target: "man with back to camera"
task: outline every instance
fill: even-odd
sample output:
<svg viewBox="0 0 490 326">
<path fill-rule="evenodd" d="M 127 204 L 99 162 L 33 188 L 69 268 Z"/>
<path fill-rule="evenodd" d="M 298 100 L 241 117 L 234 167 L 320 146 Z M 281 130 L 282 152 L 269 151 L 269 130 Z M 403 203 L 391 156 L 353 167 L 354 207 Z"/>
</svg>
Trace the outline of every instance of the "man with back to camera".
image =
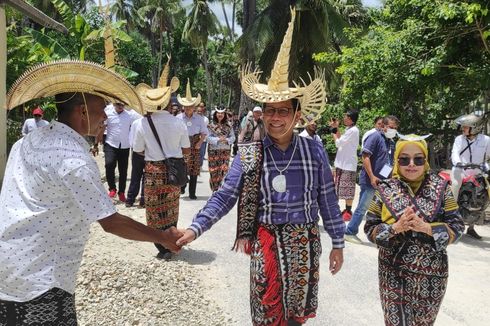
<svg viewBox="0 0 490 326">
<path fill-rule="evenodd" d="M 83 136 L 97 136 L 106 117 L 104 110 L 106 100 L 123 102 L 138 110 L 142 109 L 141 101 L 132 86 L 121 76 L 95 63 L 74 61 L 56 61 L 33 67 L 13 84 L 7 96 L 6 108 L 12 109 L 32 99 L 49 97 L 53 95 L 58 112 L 58 121 L 53 120 L 47 127 L 35 130 L 14 144 L 8 160 L 0 198 L 0 262 L 0 325 L 77 325 L 74 296 L 76 276 L 92 222 L 97 221 L 105 231 L 127 239 L 160 243 L 174 251 L 180 250 L 174 243 L 181 234 L 174 228 L 164 231 L 154 230 L 117 212 L 102 183 L 97 164 L 89 151 L 89 146 Z"/>
</svg>

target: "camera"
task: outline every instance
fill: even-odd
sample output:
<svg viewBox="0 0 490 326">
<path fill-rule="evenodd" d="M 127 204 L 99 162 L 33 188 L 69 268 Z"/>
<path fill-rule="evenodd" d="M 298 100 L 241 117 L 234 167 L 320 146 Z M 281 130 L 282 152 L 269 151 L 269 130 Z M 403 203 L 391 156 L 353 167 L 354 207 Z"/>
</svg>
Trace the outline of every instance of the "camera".
<svg viewBox="0 0 490 326">
<path fill-rule="evenodd" d="M 318 127 L 317 133 L 320 134 L 333 134 L 337 133 L 338 129 L 330 126 L 323 126 L 319 128 Z"/>
</svg>

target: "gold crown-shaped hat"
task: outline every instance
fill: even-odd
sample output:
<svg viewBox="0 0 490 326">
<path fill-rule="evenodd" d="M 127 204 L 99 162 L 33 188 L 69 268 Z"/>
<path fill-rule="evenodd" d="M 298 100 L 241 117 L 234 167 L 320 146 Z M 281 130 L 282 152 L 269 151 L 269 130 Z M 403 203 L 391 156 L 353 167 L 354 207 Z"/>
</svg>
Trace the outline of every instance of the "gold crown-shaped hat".
<svg viewBox="0 0 490 326">
<path fill-rule="evenodd" d="M 136 90 L 143 101 L 145 112 L 157 112 L 165 109 L 171 97 L 171 94 L 177 90 L 180 85 L 180 83 L 177 77 L 173 77 L 171 80 L 170 85 L 168 85 L 168 79 L 170 68 L 169 64 L 171 59 L 169 56 L 168 60 L 165 66 L 158 83 L 158 87 L 154 89 L 150 86 L 144 83 L 141 83 L 136 86 Z"/>
<path fill-rule="evenodd" d="M 190 82 L 188 78 L 187 82 L 186 91 L 186 95 L 183 99 L 180 95 L 177 95 L 177 100 L 182 106 L 187 107 L 192 106 L 196 106 L 200 103 L 201 99 L 201 95 L 199 94 L 198 93 L 197 97 L 192 97 L 191 90 Z"/>
<path fill-rule="evenodd" d="M 21 75 L 12 86 L 7 95 L 6 108 L 9 110 L 34 99 L 48 97 L 63 93 L 79 92 L 96 95 L 106 99 L 111 102 L 121 102 L 141 113 L 143 108 L 140 98 L 131 84 L 130 84 L 120 75 L 98 64 L 86 61 L 68 60 L 60 60 L 34 66 Z"/>
<path fill-rule="evenodd" d="M 309 116 L 309 121 L 314 121 L 318 119 L 325 106 L 326 97 L 326 93 L 324 81 L 324 72 L 315 69 L 315 79 L 308 74 L 310 81 L 308 85 L 302 78 L 299 84 L 294 82 L 294 87 L 290 87 L 288 83 L 290 51 L 292 40 L 296 12 L 293 7 L 291 10 L 291 18 L 278 55 L 267 84 L 263 84 L 259 82 L 262 72 L 257 69 L 251 69 L 251 64 L 247 64 L 241 72 L 241 83 L 244 93 L 252 99 L 258 102 L 265 103 L 271 103 L 280 102 L 296 98 L 300 101 L 303 116 Z"/>
</svg>

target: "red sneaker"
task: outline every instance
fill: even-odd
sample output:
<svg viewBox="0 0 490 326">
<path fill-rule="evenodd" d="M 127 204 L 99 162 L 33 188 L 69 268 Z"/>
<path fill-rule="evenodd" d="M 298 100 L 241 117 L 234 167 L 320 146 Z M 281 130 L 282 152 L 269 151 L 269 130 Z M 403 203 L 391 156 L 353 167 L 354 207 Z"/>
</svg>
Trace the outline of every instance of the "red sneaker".
<svg viewBox="0 0 490 326">
<path fill-rule="evenodd" d="M 109 196 L 110 198 L 114 198 L 115 197 L 117 193 L 116 189 L 110 189 L 109 192 Z"/>
<path fill-rule="evenodd" d="M 345 209 L 342 213 L 342 217 L 344 222 L 346 222 L 350 221 L 352 217 L 352 213 L 346 210 Z"/>
<path fill-rule="evenodd" d="M 124 202 L 126 202 L 126 198 L 124 193 L 122 192 L 121 191 L 118 195 L 119 201 Z"/>
</svg>

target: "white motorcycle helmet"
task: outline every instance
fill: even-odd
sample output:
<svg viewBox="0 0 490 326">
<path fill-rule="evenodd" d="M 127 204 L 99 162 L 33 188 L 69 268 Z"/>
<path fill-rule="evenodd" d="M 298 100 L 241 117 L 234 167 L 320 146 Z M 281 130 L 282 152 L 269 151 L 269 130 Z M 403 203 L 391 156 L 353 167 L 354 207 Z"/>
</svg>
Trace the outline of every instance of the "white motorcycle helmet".
<svg viewBox="0 0 490 326">
<path fill-rule="evenodd" d="M 456 123 L 457 124 L 462 127 L 465 126 L 470 127 L 470 131 L 469 131 L 471 135 L 476 135 L 482 132 L 485 123 L 485 119 L 481 116 L 478 115 L 474 113 L 469 114 L 458 117 L 455 121 Z"/>
</svg>

